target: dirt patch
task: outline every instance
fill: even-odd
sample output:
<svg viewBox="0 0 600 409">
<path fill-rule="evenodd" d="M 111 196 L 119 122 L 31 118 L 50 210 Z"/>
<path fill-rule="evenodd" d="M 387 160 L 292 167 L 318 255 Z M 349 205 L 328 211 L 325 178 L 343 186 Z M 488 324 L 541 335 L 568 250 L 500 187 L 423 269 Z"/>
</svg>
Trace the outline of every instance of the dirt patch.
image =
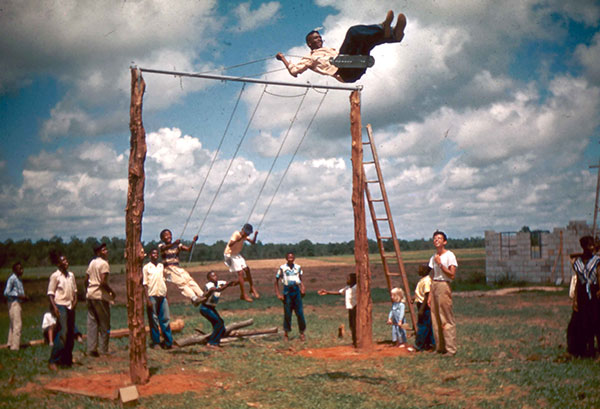
<svg viewBox="0 0 600 409">
<path fill-rule="evenodd" d="M 378 344 L 373 347 L 373 349 L 366 351 L 355 349 L 352 345 L 323 348 L 305 349 L 298 352 L 299 355 L 306 357 L 318 359 L 345 360 L 364 360 L 399 356 L 408 357 L 416 353 L 407 351 L 405 348 L 393 347 L 388 344 Z"/>
<path fill-rule="evenodd" d="M 170 373 L 152 375 L 148 384 L 137 386 L 140 397 L 145 397 L 157 394 L 179 394 L 185 392 L 194 392 L 199 393 L 210 387 L 219 386 L 219 380 L 225 378 L 226 375 L 215 371 L 200 372 L 191 370 L 175 370 Z M 117 399 L 118 389 L 132 384 L 129 375 L 125 373 L 105 373 L 101 374 L 91 374 L 69 378 L 54 379 L 44 385 L 44 389 L 56 392 L 63 392 L 107 399 Z"/>
</svg>

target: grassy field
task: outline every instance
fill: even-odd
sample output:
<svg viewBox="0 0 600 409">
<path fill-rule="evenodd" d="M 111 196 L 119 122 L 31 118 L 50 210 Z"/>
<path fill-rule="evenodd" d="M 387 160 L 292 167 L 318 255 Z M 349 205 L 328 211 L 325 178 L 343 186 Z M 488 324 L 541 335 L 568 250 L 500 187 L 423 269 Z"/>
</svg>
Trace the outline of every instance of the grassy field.
<svg viewBox="0 0 600 409">
<path fill-rule="evenodd" d="M 217 351 L 195 346 L 170 351 L 148 350 L 148 363 L 153 380 L 165 375 L 193 373 L 196 380 L 205 382 L 208 387 L 199 391 L 168 394 L 176 385 L 165 388 L 164 392 L 139 399 L 139 408 L 184 408 L 197 407 L 236 408 L 542 408 L 600 408 L 600 366 L 597 360 L 572 359 L 565 353 L 565 332 L 571 309 L 566 289 L 559 292 L 525 292 L 503 296 L 471 297 L 455 295 L 454 301 L 458 333 L 459 353 L 454 357 L 426 353 L 361 360 L 316 359 L 299 355 L 300 350 L 349 345 L 350 338 L 337 339 L 337 328 L 348 320 L 341 297 L 320 297 L 311 291 L 304 299 L 305 313 L 308 325 L 306 343 L 299 342 L 295 326 L 292 340 L 285 344 L 280 335 L 256 340 L 237 341 Z M 113 353 L 109 359 L 97 360 L 85 356 L 83 344 L 75 344 L 76 364 L 70 369 L 52 373 L 46 367 L 50 351 L 48 346 L 26 348 L 16 352 L 0 349 L 0 407 L 13 408 L 35 407 L 54 408 L 117 408 L 121 405 L 116 401 L 45 391 L 42 385 L 64 378 L 86 379 L 99 374 L 107 374 L 112 377 L 128 373 L 128 343 L 126 339 L 110 340 Z M 282 304 L 271 295 L 267 295 L 251 304 L 238 301 L 225 301 L 218 307 L 227 323 L 254 318 L 254 328 L 282 326 Z M 391 339 L 390 329 L 385 323 L 390 308 L 386 289 L 374 288 L 373 333 L 375 342 L 385 342 Z M 462 260 L 460 289 L 469 288 L 469 281 L 481 281 L 484 262 L 481 251 L 470 251 L 457 256 Z M 174 338 L 192 334 L 197 327 L 210 332 L 210 326 L 189 303 L 171 305 L 171 317 L 185 319 L 185 330 Z M 24 306 L 23 340 L 41 338 L 41 317 L 46 307 L 43 303 L 29 303 Z M 112 308 L 112 328 L 122 328 L 128 326 L 125 306 L 118 305 Z M 8 332 L 8 319 L 6 307 L 0 310 L 0 340 L 5 340 Z M 405 262 L 415 265 L 428 259 L 430 252 L 405 254 Z M 77 326 L 85 331 L 86 308 L 80 304 L 77 311 Z M 352 264 L 352 257 L 339 257 L 334 262 Z"/>
<path fill-rule="evenodd" d="M 200 345 L 172 351 L 148 350 L 149 365 L 152 376 L 180 371 L 195 371 L 213 374 L 206 382 L 213 386 L 198 393 L 188 392 L 175 395 L 162 394 L 140 399 L 140 407 L 149 408 L 173 407 L 264 408 L 414 408 L 434 407 L 455 408 L 600 408 L 600 366 L 597 361 L 572 359 L 565 354 L 565 329 L 571 312 L 566 290 L 559 293 L 530 292 L 500 297 L 455 297 L 455 309 L 458 325 L 459 353 L 454 357 L 425 353 L 389 358 L 341 361 L 307 358 L 297 354 L 301 349 L 330 347 L 350 343 L 349 337 L 340 341 L 336 336 L 338 326 L 347 320 L 341 297 L 320 297 L 311 292 L 304 299 L 308 329 L 305 344 L 293 338 L 288 345 L 279 336 L 252 341 L 240 341 L 226 346 L 220 351 L 209 351 Z M 50 347 L 34 347 L 15 352 L 0 349 L 0 407 L 105 408 L 121 407 L 115 401 L 46 392 L 40 386 L 55 378 L 84 377 L 99 373 L 128 373 L 127 339 L 111 340 L 111 349 L 115 352 L 110 361 L 103 362 L 83 356 L 84 345 L 76 344 L 75 355 L 78 362 L 73 368 L 54 374 L 45 369 Z M 223 303 L 220 310 L 227 323 L 253 317 L 256 327 L 281 326 L 282 312 L 280 303 L 272 297 L 266 297 L 250 305 L 236 301 Z M 389 328 L 385 324 L 389 308 L 386 291 L 377 289 L 374 293 L 374 339 L 379 342 L 390 339 Z M 188 304 L 172 305 L 172 315 L 185 319 L 184 334 L 191 334 L 195 327 L 210 329 L 208 323 Z M 40 338 L 39 319 L 43 310 L 26 309 L 23 339 Z M 126 326 L 126 309 L 119 306 L 113 309 L 113 328 Z M 0 315 L 0 337 L 5 340 L 8 320 L 5 309 Z M 85 308 L 78 308 L 77 325 L 85 329 Z"/>
</svg>

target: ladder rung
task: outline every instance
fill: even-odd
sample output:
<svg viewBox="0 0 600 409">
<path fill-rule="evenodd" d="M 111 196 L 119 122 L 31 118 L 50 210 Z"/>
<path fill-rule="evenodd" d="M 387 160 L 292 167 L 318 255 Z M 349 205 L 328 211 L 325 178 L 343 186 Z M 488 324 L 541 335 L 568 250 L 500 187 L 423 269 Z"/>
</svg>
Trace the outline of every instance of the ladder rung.
<svg viewBox="0 0 600 409">
<path fill-rule="evenodd" d="M 385 218 L 377 218 L 374 220 L 381 221 L 385 221 L 389 220 L 387 217 Z"/>
<path fill-rule="evenodd" d="M 392 273 L 390 272 L 386 275 L 391 276 L 401 276 L 401 274 L 399 273 Z"/>
<path fill-rule="evenodd" d="M 363 165 L 368 164 L 375 164 L 375 161 L 366 161 L 368 162 L 363 162 Z"/>
<path fill-rule="evenodd" d="M 367 180 L 366 183 L 380 183 L 379 180 Z"/>
<path fill-rule="evenodd" d="M 385 200 L 381 199 L 372 199 L 369 201 L 374 202 L 382 202 Z"/>
<path fill-rule="evenodd" d="M 370 141 L 365 141 L 367 142 L 363 141 L 362 144 L 365 145 L 370 145 Z"/>
<path fill-rule="evenodd" d="M 392 237 L 384 236 L 380 236 L 377 238 L 382 239 L 392 239 Z"/>
</svg>

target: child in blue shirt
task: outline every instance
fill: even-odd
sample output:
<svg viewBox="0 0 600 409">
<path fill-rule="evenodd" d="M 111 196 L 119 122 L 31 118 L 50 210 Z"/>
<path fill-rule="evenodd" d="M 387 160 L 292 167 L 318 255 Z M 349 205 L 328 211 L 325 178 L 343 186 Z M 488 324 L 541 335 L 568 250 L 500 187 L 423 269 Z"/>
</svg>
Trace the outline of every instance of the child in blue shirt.
<svg viewBox="0 0 600 409">
<path fill-rule="evenodd" d="M 402 326 L 405 322 L 405 298 L 403 290 L 400 288 L 393 288 L 391 292 L 392 303 L 392 308 L 389 314 L 387 322 L 388 325 L 392 325 L 392 340 L 395 346 L 402 348 L 407 348 L 408 352 L 413 352 L 414 348 L 407 346 L 407 339 L 406 332 Z"/>
</svg>

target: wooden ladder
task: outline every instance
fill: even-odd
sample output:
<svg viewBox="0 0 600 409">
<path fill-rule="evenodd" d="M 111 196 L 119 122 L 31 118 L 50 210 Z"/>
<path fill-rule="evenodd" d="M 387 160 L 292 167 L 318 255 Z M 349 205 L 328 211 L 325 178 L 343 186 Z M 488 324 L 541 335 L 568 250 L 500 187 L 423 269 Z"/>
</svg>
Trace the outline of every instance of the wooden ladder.
<svg viewBox="0 0 600 409">
<path fill-rule="evenodd" d="M 365 177 L 365 192 L 376 236 L 379 251 L 381 258 L 390 297 L 391 299 L 392 281 L 392 277 L 401 277 L 406 299 L 412 322 L 412 326 L 416 335 L 416 325 L 417 321 L 413 306 L 411 293 L 394 225 L 377 153 L 372 133 L 372 129 L 369 123 L 366 128 L 367 129 L 368 141 L 363 141 L 363 145 L 370 146 L 372 157 L 371 161 L 363 161 L 363 170 Z M 394 255 L 385 255 L 384 240 L 392 240 L 394 247 Z M 375 203 L 383 203 L 385 211 L 385 216 L 377 216 Z M 367 179 L 367 166 L 374 166 L 376 179 Z M 390 236 L 383 236 L 380 227 L 380 223 L 388 224 Z M 395 259 L 400 272 L 394 272 L 390 271 L 390 265 L 389 261 Z M 374 197 L 371 191 L 371 186 L 379 186 L 380 197 Z"/>
</svg>

